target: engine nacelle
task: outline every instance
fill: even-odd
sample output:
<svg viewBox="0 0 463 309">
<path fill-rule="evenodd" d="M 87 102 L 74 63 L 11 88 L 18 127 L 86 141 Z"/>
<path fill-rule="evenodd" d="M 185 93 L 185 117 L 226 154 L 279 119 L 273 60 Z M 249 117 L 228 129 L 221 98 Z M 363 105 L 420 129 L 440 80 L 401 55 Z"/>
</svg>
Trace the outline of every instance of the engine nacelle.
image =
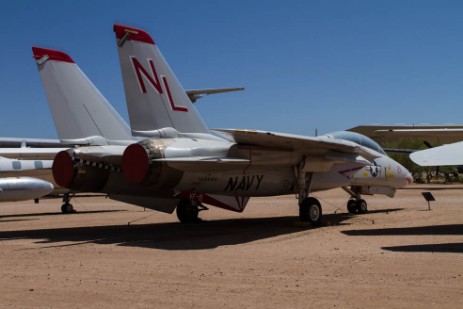
<svg viewBox="0 0 463 309">
<path fill-rule="evenodd" d="M 85 161 L 78 159 L 72 157 L 69 150 L 67 151 L 62 151 L 57 154 L 53 162 L 52 171 L 55 182 L 60 186 L 74 191 L 87 192 L 100 192 L 107 182 L 109 175 L 109 170 L 102 168 L 101 164 L 93 163 L 86 163 Z"/>
<path fill-rule="evenodd" d="M 142 185 L 153 189 L 154 190 L 170 190 L 179 182 L 182 176 L 183 172 L 170 167 L 164 162 L 156 162 L 153 160 L 165 158 L 165 151 L 167 147 L 171 142 L 169 139 L 157 140 L 159 139 L 148 139 L 129 146 L 125 149 L 122 159 L 122 172 L 125 178 L 129 183 Z"/>
</svg>

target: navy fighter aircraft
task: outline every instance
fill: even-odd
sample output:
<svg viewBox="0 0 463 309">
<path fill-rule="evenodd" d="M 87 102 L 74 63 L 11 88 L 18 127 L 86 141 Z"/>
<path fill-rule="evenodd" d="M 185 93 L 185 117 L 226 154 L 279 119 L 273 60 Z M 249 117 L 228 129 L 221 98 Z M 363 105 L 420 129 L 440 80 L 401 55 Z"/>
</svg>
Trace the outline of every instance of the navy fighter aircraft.
<svg viewBox="0 0 463 309">
<path fill-rule="evenodd" d="M 198 213 L 207 204 L 239 212 L 244 210 L 250 197 L 257 196 L 271 196 L 295 193 L 299 201 L 299 216 L 302 221 L 309 221 L 314 227 L 321 223 L 322 209 L 318 200 L 309 196 L 311 192 L 339 187 L 343 187 L 352 197 L 348 203 L 348 210 L 353 213 L 366 212 L 367 203 L 361 198 L 361 194 L 383 194 L 393 197 L 396 189 L 411 183 L 412 177 L 404 167 L 387 156 L 376 143 L 362 135 L 350 132 L 339 132 L 317 137 L 309 137 L 262 131 L 225 129 L 210 131 L 200 116 L 183 88 L 178 81 L 149 34 L 142 30 L 115 24 L 114 31 L 116 35 L 132 134 L 143 139 L 128 146 L 116 143 L 79 147 L 58 153 L 53 164 L 53 176 L 59 185 L 78 192 L 99 192 L 108 194 L 110 198 L 161 211 L 171 213 L 176 209 L 180 222 L 193 222 L 198 220 Z M 43 55 L 39 59 L 60 61 L 57 56 Z M 86 112 L 93 116 L 90 109 Z"/>
</svg>

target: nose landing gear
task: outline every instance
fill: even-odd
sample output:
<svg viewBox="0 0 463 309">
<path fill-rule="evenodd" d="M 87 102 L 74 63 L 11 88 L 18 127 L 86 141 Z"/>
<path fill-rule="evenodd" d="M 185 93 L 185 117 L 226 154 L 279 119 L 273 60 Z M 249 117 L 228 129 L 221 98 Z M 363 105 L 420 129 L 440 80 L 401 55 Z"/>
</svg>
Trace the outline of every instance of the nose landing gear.
<svg viewBox="0 0 463 309">
<path fill-rule="evenodd" d="M 367 202 L 363 199 L 361 198 L 360 194 L 359 194 L 355 192 L 355 188 L 350 189 L 346 187 L 342 187 L 347 193 L 351 195 L 351 199 L 347 202 L 347 209 L 349 213 L 354 214 L 364 214 L 368 212 L 368 207 Z"/>
<path fill-rule="evenodd" d="M 364 214 L 368 212 L 367 206 L 367 202 L 365 200 L 361 199 L 358 200 L 354 199 L 350 199 L 347 203 L 347 209 L 349 213 L 354 214 Z"/>
</svg>

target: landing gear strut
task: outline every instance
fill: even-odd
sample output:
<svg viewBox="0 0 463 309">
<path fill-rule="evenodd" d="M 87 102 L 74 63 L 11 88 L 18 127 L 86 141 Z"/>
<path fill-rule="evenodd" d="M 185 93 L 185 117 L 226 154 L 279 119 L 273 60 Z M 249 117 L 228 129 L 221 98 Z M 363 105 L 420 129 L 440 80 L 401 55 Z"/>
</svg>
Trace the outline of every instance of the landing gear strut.
<svg viewBox="0 0 463 309">
<path fill-rule="evenodd" d="M 177 216 L 181 223 L 192 223 L 201 222 L 201 220 L 198 215 L 200 211 L 207 210 L 207 207 L 204 206 L 199 202 L 192 199 L 181 199 L 177 206 L 176 211 Z"/>
<path fill-rule="evenodd" d="M 62 213 L 67 214 L 74 213 L 75 211 L 72 204 L 70 204 L 71 197 L 69 193 L 65 193 L 63 196 L 63 203 L 61 207 L 61 209 Z"/>
<path fill-rule="evenodd" d="M 346 187 L 342 187 L 347 193 L 351 195 L 351 199 L 347 202 L 347 209 L 349 213 L 354 214 L 364 214 L 368 212 L 367 202 L 363 199 L 361 198 L 360 194 L 356 193 L 355 188 L 350 189 Z"/>
<path fill-rule="evenodd" d="M 313 197 L 309 197 L 310 188 L 312 183 L 312 179 L 313 173 L 309 172 L 304 172 L 303 169 L 305 161 L 301 161 L 303 162 L 298 166 L 297 174 L 299 179 L 299 193 L 298 197 L 299 203 L 299 217 L 301 221 L 305 222 L 309 222 L 312 226 L 316 227 L 321 225 L 322 212 L 322 208 L 320 203 L 317 199 Z"/>
</svg>

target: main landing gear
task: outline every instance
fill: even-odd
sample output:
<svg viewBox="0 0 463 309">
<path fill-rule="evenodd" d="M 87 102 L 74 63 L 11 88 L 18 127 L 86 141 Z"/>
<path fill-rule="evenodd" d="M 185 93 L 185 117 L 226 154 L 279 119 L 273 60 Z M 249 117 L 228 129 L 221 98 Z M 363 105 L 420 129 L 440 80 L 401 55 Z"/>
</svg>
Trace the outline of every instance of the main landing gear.
<svg viewBox="0 0 463 309">
<path fill-rule="evenodd" d="M 309 222 L 313 226 L 320 226 L 321 224 L 322 210 L 321 206 L 319 202 L 316 198 L 310 197 L 309 197 L 303 200 L 299 205 L 299 216 L 301 221 L 305 222 Z"/>
<path fill-rule="evenodd" d="M 347 202 L 347 209 L 349 213 L 354 214 L 364 214 L 368 212 L 367 202 L 363 199 L 361 199 L 361 195 L 356 192 L 355 187 L 350 189 L 346 187 L 342 187 L 347 193 L 351 195 L 351 199 Z"/>
<path fill-rule="evenodd" d="M 74 213 L 75 211 L 72 204 L 70 204 L 71 197 L 69 193 L 65 193 L 63 196 L 63 203 L 61 207 L 61 209 L 62 213 L 67 214 Z"/>
<path fill-rule="evenodd" d="M 312 226 L 316 227 L 321 225 L 322 212 L 322 208 L 320 203 L 317 199 L 313 197 L 309 197 L 310 187 L 311 186 L 313 173 L 305 173 L 299 172 L 299 193 L 298 197 L 299 203 L 299 217 L 301 221 L 305 222 L 309 222 Z"/>
<path fill-rule="evenodd" d="M 181 223 L 194 223 L 201 222 L 201 219 L 199 217 L 199 212 L 205 210 L 209 209 L 200 203 L 200 202 L 193 199 L 181 199 L 177 206 L 176 211 L 177 216 Z"/>
</svg>

